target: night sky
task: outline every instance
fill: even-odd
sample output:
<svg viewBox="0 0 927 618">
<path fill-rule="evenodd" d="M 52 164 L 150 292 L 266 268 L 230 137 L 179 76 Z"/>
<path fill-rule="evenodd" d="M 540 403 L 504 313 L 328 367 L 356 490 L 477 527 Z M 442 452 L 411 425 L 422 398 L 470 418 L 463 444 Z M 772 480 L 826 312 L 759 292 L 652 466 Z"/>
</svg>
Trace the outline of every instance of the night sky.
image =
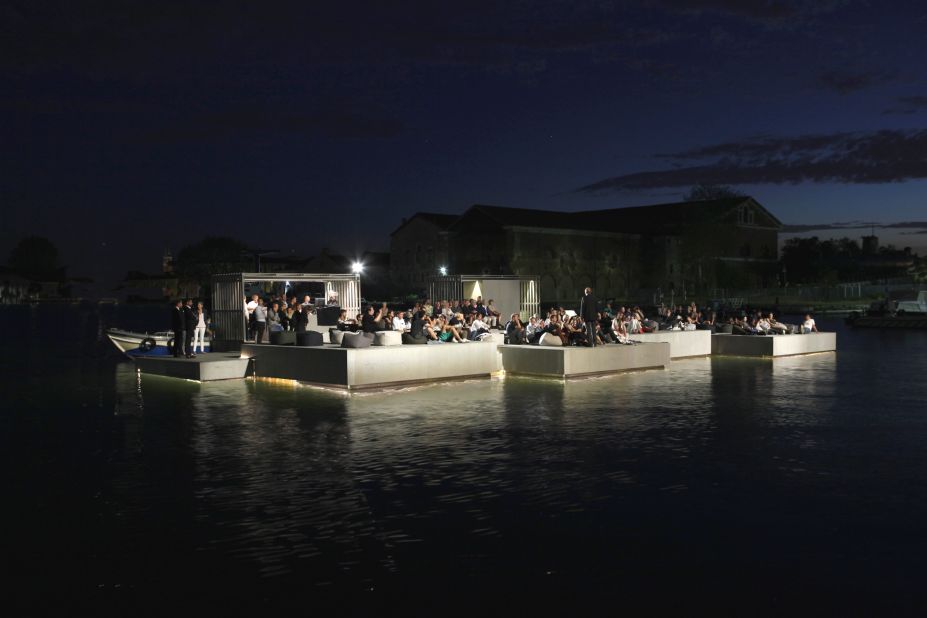
<svg viewBox="0 0 927 618">
<path fill-rule="evenodd" d="M 348 252 L 388 248 L 388 233 L 415 210 L 456 213 L 475 203 L 567 211 L 675 201 L 695 182 L 730 184 L 756 198 L 787 224 L 896 224 L 875 230 L 883 239 L 927 253 L 927 224 L 896 225 L 927 220 L 927 6 L 919 2 L 704 0 L 631 3 L 601 1 L 424 3 L 291 3 L 41 2 L 0 0 L 0 143 L 2 147 L 0 252 L 28 233 L 46 235 L 58 245 L 71 272 L 113 285 L 129 268 L 157 272 L 165 245 L 175 250 L 208 235 L 230 235 L 254 244 L 309 256 L 323 246 Z M 852 227 L 839 235 L 858 236 L 870 230 Z"/>
</svg>

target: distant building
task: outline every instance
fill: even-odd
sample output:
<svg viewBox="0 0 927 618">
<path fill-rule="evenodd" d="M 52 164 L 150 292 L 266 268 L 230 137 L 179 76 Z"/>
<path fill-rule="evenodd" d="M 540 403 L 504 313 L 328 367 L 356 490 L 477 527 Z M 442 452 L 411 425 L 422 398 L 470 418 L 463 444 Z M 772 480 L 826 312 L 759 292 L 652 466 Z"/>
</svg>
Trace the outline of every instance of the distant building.
<svg viewBox="0 0 927 618">
<path fill-rule="evenodd" d="M 29 301 L 31 282 L 25 278 L 0 266 L 0 304 L 16 304 Z"/>
<path fill-rule="evenodd" d="M 306 267 L 311 258 L 294 255 L 286 255 L 282 256 L 274 255 L 260 257 L 261 272 L 276 273 L 294 273 L 309 272 Z"/>
<path fill-rule="evenodd" d="M 539 276 L 542 302 L 559 302 L 577 298 L 584 286 L 591 285 L 602 298 L 631 299 L 662 292 L 668 297 L 676 291 L 708 293 L 712 288 L 772 285 L 776 279 L 778 234 L 782 223 L 751 197 L 722 199 L 576 212 L 566 212 L 474 205 L 448 224 L 444 217 L 437 222 L 430 213 L 417 213 L 393 232 L 391 245 L 394 293 L 407 293 L 421 290 L 442 265 L 451 273 L 470 274 Z"/>
<path fill-rule="evenodd" d="M 174 266 L 173 257 L 171 252 L 169 248 L 166 248 L 162 257 L 162 274 L 172 274 L 174 271 Z"/>
<path fill-rule="evenodd" d="M 419 212 L 404 220 L 399 227 L 392 232 L 390 240 L 390 272 L 393 290 L 399 293 L 420 293 L 427 289 L 429 278 L 438 274 L 440 268 L 448 266 L 448 229 L 460 218 L 456 215 Z"/>
</svg>

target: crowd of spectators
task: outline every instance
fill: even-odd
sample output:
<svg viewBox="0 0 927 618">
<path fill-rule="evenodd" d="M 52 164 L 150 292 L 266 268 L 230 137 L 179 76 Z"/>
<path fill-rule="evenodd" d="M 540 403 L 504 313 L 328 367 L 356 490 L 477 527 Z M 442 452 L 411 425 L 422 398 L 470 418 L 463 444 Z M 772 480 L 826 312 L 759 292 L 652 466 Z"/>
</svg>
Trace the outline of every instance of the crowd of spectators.
<svg viewBox="0 0 927 618">
<path fill-rule="evenodd" d="M 525 322 L 517 312 L 502 316 L 491 298 L 484 302 L 482 298 L 415 302 L 401 308 L 391 307 L 386 303 L 367 305 L 359 314 L 349 315 L 342 308 L 334 328 L 344 331 L 358 332 L 399 331 L 404 343 L 465 343 L 482 340 L 494 330 L 503 332 L 505 344 L 538 344 L 545 335 L 559 339 L 563 346 L 584 346 L 631 343 L 634 335 L 657 331 L 705 330 L 742 335 L 770 335 L 818 331 L 813 318 L 808 314 L 800 325 L 786 324 L 777 320 L 773 312 L 756 309 L 735 309 L 720 307 L 700 307 L 694 302 L 686 306 L 658 306 L 647 312 L 639 306 L 620 306 L 608 301 L 597 313 L 592 328 L 576 311 L 556 306 L 539 315 L 532 315 Z M 265 333 L 277 330 L 305 332 L 317 307 L 307 294 L 303 299 L 281 295 L 263 298 L 255 293 L 245 306 L 249 337 L 259 343 L 263 341 Z M 328 304 L 337 305 L 337 299 L 329 299 Z"/>
<path fill-rule="evenodd" d="M 373 333 L 380 331 L 397 331 L 403 333 L 403 340 L 411 343 L 430 342 L 453 342 L 462 343 L 481 340 L 493 330 L 504 330 L 501 315 L 492 298 L 484 302 L 481 296 L 474 299 L 432 302 L 430 298 L 403 309 L 390 308 L 387 303 L 367 305 L 358 315 L 348 315 L 346 310 L 341 310 L 334 327 L 344 331 Z M 275 296 L 266 299 L 255 293 L 245 304 L 245 312 L 248 325 L 248 338 L 261 344 L 266 331 L 286 331 L 305 332 L 309 325 L 311 316 L 318 308 L 307 294 L 301 303 L 297 297 Z M 329 304 L 337 305 L 336 299 L 329 299 Z"/>
</svg>

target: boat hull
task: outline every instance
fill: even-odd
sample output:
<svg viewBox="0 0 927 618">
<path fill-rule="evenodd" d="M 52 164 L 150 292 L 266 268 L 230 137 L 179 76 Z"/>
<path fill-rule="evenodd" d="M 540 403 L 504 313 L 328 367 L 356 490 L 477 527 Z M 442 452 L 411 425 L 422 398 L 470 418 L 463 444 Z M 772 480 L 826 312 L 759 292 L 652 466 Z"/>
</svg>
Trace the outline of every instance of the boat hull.
<svg viewBox="0 0 927 618">
<path fill-rule="evenodd" d="M 169 343 L 175 335 L 171 332 L 147 333 L 140 333 L 115 329 L 109 329 L 106 333 L 107 337 L 120 352 L 129 356 L 142 355 L 160 355 L 171 354 Z M 141 344 L 147 338 L 154 339 L 155 345 L 151 350 L 146 351 L 139 349 Z M 209 351 L 210 341 L 208 335 L 205 339 L 206 351 Z"/>
<path fill-rule="evenodd" d="M 862 328 L 897 329 L 927 329 L 927 314 L 920 315 L 894 316 L 862 316 L 849 319 L 846 322 L 853 327 Z"/>
</svg>

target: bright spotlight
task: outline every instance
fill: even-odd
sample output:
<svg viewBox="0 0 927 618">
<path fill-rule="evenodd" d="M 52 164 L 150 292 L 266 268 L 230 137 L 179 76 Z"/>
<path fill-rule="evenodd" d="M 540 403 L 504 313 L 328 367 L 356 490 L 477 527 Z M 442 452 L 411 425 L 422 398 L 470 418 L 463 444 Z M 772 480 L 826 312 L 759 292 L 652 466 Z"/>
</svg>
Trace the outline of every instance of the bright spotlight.
<svg viewBox="0 0 927 618">
<path fill-rule="evenodd" d="M 354 262 L 352 266 L 352 272 L 356 274 L 360 274 L 362 272 L 363 268 L 363 264 L 360 262 Z"/>
<path fill-rule="evenodd" d="M 446 276 L 447 274 L 447 269 L 445 266 L 441 266 L 439 269 L 439 271 L 442 276 Z"/>
</svg>

